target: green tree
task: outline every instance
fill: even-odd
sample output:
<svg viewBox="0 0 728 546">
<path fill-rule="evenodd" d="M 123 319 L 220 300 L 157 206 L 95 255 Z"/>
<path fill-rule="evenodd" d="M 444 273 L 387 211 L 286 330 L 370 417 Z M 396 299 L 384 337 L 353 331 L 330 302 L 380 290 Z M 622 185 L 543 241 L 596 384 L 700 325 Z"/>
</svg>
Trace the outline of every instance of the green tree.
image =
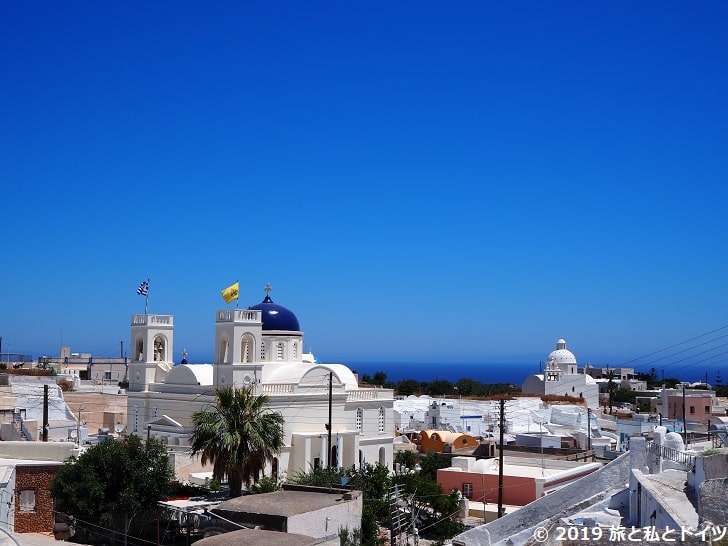
<svg viewBox="0 0 728 546">
<path fill-rule="evenodd" d="M 611 369 L 608 369 L 606 376 L 608 380 L 607 387 L 608 398 L 609 412 L 611 414 L 613 413 L 614 395 L 618 389 L 618 385 L 615 381 L 616 371 Z"/>
<path fill-rule="evenodd" d="M 443 379 L 438 379 L 429 383 L 428 393 L 432 396 L 439 396 L 451 394 L 455 392 L 453 383 L 451 381 Z"/>
<path fill-rule="evenodd" d="M 396 389 L 400 395 L 407 396 L 416 394 L 420 394 L 422 391 L 422 385 L 420 381 L 413 379 L 405 379 L 400 381 L 396 385 Z"/>
<path fill-rule="evenodd" d="M 77 458 L 73 457 L 62 466 L 51 483 L 51 492 L 56 500 L 59 512 L 73 516 L 76 535 L 80 540 L 85 541 L 98 534 L 96 529 L 105 528 L 115 530 L 117 542 L 121 542 L 128 529 L 128 522 L 140 511 L 153 508 L 170 493 L 173 474 L 164 445 L 152 438 L 144 444 L 135 434 L 122 441 L 104 441 L 90 448 Z"/>
<path fill-rule="evenodd" d="M 213 463 L 213 477 L 220 480 L 227 476 L 231 498 L 241 496 L 243 483 L 247 486 L 257 480 L 266 463 L 271 462 L 284 446 L 284 420 L 281 414 L 267 409 L 268 397 L 264 395 L 255 395 L 251 387 L 238 388 L 229 387 L 216 390 L 216 402 L 207 410 L 198 412 L 193 415 L 194 429 L 191 438 L 191 455 L 201 454 L 201 464 Z"/>
<path fill-rule="evenodd" d="M 387 374 L 385 372 L 381 371 L 376 371 L 372 379 L 373 384 L 377 385 L 382 386 L 386 383 L 387 378 Z"/>
</svg>

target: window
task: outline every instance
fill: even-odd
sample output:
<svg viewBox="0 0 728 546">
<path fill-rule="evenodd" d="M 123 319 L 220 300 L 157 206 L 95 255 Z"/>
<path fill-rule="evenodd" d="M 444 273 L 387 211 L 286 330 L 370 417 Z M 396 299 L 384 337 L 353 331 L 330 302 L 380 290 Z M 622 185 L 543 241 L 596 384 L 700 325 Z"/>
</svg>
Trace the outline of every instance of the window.
<svg viewBox="0 0 728 546">
<path fill-rule="evenodd" d="M 292 347 L 293 355 L 293 360 L 297 360 L 298 358 L 298 346 L 297 342 L 294 342 Z"/>
<path fill-rule="evenodd" d="M 473 487 L 472 483 L 464 482 L 462 485 L 462 493 L 465 498 L 471 499 L 473 495 Z"/>
<path fill-rule="evenodd" d="M 710 406 L 708 405 L 706 405 L 705 408 L 705 412 L 706 414 L 710 414 L 711 410 Z"/>
<path fill-rule="evenodd" d="M 227 336 L 222 336 L 220 343 L 220 352 L 218 356 L 218 362 L 229 363 L 228 357 L 229 353 L 228 349 L 229 347 L 229 342 Z"/>
<path fill-rule="evenodd" d="M 385 409 L 382 407 L 379 408 L 378 421 L 378 432 L 382 434 L 385 430 Z"/>
<path fill-rule="evenodd" d="M 262 341 L 261 344 L 260 357 L 261 361 L 265 361 L 266 356 L 265 345 Z"/>
<path fill-rule="evenodd" d="M 108 372 L 104 372 L 104 379 L 107 380 L 112 380 L 111 371 L 106 371 Z"/>
<path fill-rule="evenodd" d="M 689 409 L 690 414 L 695 414 L 695 406 L 690 406 L 690 411 Z"/>
<path fill-rule="evenodd" d="M 362 432 L 363 428 L 363 409 L 361 408 L 357 408 L 356 413 L 356 422 L 355 427 L 357 431 Z"/>
<path fill-rule="evenodd" d="M 241 360 L 245 363 L 249 363 L 253 361 L 253 337 L 247 334 L 243 336 L 242 343 Z"/>
<path fill-rule="evenodd" d="M 276 356 L 277 360 L 284 360 L 284 343 L 282 342 L 278 342 L 276 348 Z"/>
<path fill-rule="evenodd" d="M 36 494 L 35 490 L 22 490 L 20 493 L 20 503 L 19 510 L 23 512 L 35 511 L 36 498 Z"/>
</svg>

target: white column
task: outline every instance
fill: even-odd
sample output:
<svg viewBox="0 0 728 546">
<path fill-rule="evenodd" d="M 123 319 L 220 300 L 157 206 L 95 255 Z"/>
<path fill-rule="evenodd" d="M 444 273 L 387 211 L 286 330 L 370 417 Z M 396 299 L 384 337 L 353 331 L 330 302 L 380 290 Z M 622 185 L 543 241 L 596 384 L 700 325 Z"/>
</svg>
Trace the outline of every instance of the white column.
<svg viewBox="0 0 728 546">
<path fill-rule="evenodd" d="M 304 440 L 304 464 L 303 468 L 307 469 L 311 467 L 312 460 L 311 453 L 311 438 L 307 436 Z"/>
<path fill-rule="evenodd" d="M 321 463 L 322 467 L 327 467 L 329 455 L 331 455 L 327 453 L 327 442 L 328 438 L 324 434 L 320 438 L 320 451 Z"/>
<path fill-rule="evenodd" d="M 337 468 L 341 467 L 342 466 L 343 454 L 343 436 L 337 435 L 337 461 L 332 461 L 332 463 L 335 463 Z"/>
</svg>

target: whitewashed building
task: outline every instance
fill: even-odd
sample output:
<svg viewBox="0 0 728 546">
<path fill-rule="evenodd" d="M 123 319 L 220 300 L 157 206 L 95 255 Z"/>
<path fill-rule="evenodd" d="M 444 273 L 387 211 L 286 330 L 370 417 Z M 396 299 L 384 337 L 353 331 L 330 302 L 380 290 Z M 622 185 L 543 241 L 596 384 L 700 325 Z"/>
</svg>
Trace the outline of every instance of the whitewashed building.
<svg viewBox="0 0 728 546">
<path fill-rule="evenodd" d="M 573 353 L 566 348 L 566 343 L 564 339 L 559 339 L 555 350 L 551 352 L 547 358 L 544 372 L 540 374 L 535 374 L 526 378 L 522 385 L 523 394 L 569 396 L 583 399 L 590 408 L 597 409 L 599 401 L 599 391 L 597 382 L 589 375 L 578 372 L 578 366 L 576 358 Z"/>
<path fill-rule="evenodd" d="M 171 361 L 174 350 L 174 320 L 172 315 L 133 315 L 131 323 L 131 345 L 133 352 L 129 366 L 128 411 L 128 429 L 130 433 L 162 439 L 174 453 L 188 451 L 193 414 L 215 402 L 215 388 L 251 386 L 256 393 L 268 395 L 270 408 L 281 413 L 285 420 L 285 447 L 267 473 L 292 475 L 319 465 L 348 466 L 379 462 L 391 468 L 393 455 L 393 390 L 378 388 L 360 388 L 352 371 L 344 364 L 320 364 L 303 352 L 303 335 L 296 315 L 288 309 L 273 302 L 268 293 L 263 301 L 246 309 L 224 309 L 216 312 L 213 364 L 188 364 L 184 359 L 177 366 Z M 329 407 L 331 407 L 331 451 L 328 450 Z"/>
</svg>

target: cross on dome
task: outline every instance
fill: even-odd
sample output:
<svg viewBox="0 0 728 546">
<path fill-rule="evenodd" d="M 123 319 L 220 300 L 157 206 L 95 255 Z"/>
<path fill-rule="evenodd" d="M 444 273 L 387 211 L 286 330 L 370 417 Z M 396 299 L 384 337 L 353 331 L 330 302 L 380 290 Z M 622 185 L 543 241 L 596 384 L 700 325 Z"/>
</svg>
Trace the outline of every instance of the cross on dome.
<svg viewBox="0 0 728 546">
<path fill-rule="evenodd" d="M 268 297 L 270 293 L 271 290 L 272 292 L 272 286 L 269 284 L 271 283 L 267 283 L 264 289 Z"/>
</svg>

